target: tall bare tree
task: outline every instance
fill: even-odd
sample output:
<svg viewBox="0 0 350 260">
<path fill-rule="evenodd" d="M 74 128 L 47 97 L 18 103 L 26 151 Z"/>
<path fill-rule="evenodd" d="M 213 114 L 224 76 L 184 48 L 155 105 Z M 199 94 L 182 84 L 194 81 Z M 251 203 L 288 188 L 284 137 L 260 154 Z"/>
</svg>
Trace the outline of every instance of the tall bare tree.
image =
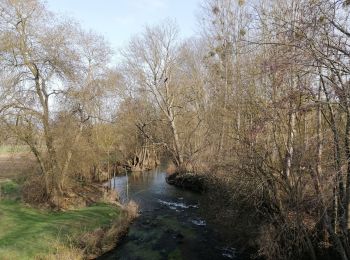
<svg viewBox="0 0 350 260">
<path fill-rule="evenodd" d="M 126 71 L 132 74 L 136 81 L 136 87 L 155 102 L 165 117 L 165 119 L 168 123 L 172 133 L 172 141 L 168 147 L 173 154 L 173 158 L 178 167 L 184 163 L 182 147 L 177 122 L 178 113 L 181 108 L 179 97 L 180 94 L 178 90 L 175 75 L 177 68 L 178 55 L 179 49 L 177 37 L 178 30 L 175 24 L 171 21 L 167 21 L 161 25 L 153 27 L 147 27 L 144 33 L 140 36 L 134 38 L 126 49 L 122 53 L 125 59 Z"/>
<path fill-rule="evenodd" d="M 104 73 L 110 52 L 104 41 L 90 34 L 86 34 L 80 30 L 79 26 L 71 21 L 57 20 L 45 8 L 41 2 L 32 0 L 33 1 L 1 1 L 0 23 L 2 44 L 1 52 L 2 100 L 2 118 L 4 123 L 17 134 L 20 139 L 27 143 L 37 160 L 44 180 L 47 198 L 55 205 L 59 204 L 59 200 L 64 194 L 65 184 L 74 146 L 79 140 L 84 126 L 94 111 L 92 105 L 101 92 L 108 76 Z M 77 123 L 77 129 L 72 128 L 73 133 L 70 145 L 65 147 L 66 151 L 59 154 L 59 144 L 58 140 L 65 136 L 57 136 L 55 129 L 55 122 L 62 119 L 62 111 Z"/>
</svg>

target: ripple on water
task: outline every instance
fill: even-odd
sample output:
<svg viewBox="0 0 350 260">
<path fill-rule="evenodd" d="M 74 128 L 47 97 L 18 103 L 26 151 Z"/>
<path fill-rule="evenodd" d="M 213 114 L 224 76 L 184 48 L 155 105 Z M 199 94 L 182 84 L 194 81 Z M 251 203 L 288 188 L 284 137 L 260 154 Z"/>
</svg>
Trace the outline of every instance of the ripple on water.
<svg viewBox="0 0 350 260">
<path fill-rule="evenodd" d="M 221 249 L 222 253 L 222 257 L 223 256 L 230 259 L 234 259 L 236 256 L 236 249 L 231 247 L 225 247 Z"/>
<path fill-rule="evenodd" d="M 182 209 L 197 208 L 198 208 L 198 205 L 186 205 L 185 203 L 181 202 L 172 202 L 166 201 L 159 199 L 158 198 L 158 202 L 163 205 L 167 206 L 171 209 L 176 210 L 180 208 Z"/>
<path fill-rule="evenodd" d="M 194 225 L 199 226 L 206 226 L 206 221 L 202 219 L 196 218 L 198 219 L 192 219 L 191 221 Z"/>
</svg>

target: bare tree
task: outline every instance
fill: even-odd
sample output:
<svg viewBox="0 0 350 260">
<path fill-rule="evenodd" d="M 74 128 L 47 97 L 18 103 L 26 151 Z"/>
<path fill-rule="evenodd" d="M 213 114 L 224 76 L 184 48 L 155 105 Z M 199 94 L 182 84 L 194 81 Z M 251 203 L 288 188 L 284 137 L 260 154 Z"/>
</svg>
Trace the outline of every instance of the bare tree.
<svg viewBox="0 0 350 260">
<path fill-rule="evenodd" d="M 165 119 L 168 123 L 172 133 L 172 143 L 168 146 L 173 154 L 177 166 L 181 166 L 184 162 L 181 142 L 177 124 L 178 113 L 181 108 L 179 97 L 179 93 L 175 76 L 178 56 L 177 28 L 170 20 L 161 25 L 153 27 L 147 27 L 145 32 L 140 36 L 133 39 L 127 48 L 122 53 L 125 59 L 126 72 L 130 73 L 137 79 L 135 87 L 141 90 L 155 102 L 165 117 Z"/>
<path fill-rule="evenodd" d="M 28 145 L 38 161 L 45 182 L 46 194 L 47 198 L 55 205 L 59 205 L 59 199 L 63 196 L 68 169 L 71 161 L 73 148 L 79 140 L 85 123 L 89 120 L 94 110 L 91 105 L 103 88 L 106 76 L 103 72 L 110 52 L 102 39 L 82 32 L 77 25 L 69 21 L 60 21 L 55 19 L 39 1 L 3 1 L 1 5 L 0 23 L 2 36 L 6 40 L 1 51 L 2 83 L 3 103 L 2 110 L 3 122 L 19 136 Z M 77 122 L 77 127 L 72 137 L 72 142 L 63 155 L 58 152 L 59 148 L 57 140 L 64 136 L 57 136 L 55 130 L 55 122 L 62 110 Z"/>
</svg>

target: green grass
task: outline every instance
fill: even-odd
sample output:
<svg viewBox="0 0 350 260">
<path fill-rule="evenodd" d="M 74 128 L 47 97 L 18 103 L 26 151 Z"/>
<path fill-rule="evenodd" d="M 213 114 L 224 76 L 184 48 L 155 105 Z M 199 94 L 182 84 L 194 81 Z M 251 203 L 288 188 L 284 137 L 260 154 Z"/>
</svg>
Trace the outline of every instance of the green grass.
<svg viewBox="0 0 350 260">
<path fill-rule="evenodd" d="M 20 197 L 20 185 L 16 182 L 12 180 L 0 180 L 0 199 L 7 198 L 16 199 Z"/>
<path fill-rule="evenodd" d="M 81 209 L 64 212 L 51 212 L 28 207 L 21 203 L 14 201 L 6 200 L 0 202 L 0 259 L 34 259 L 40 256 L 50 255 L 54 254 L 57 249 L 57 244 L 64 246 L 69 247 L 71 240 L 86 232 L 91 231 L 99 227 L 109 226 L 114 221 L 121 216 L 120 209 L 114 206 L 105 204 L 97 204 L 93 206 Z"/>
</svg>

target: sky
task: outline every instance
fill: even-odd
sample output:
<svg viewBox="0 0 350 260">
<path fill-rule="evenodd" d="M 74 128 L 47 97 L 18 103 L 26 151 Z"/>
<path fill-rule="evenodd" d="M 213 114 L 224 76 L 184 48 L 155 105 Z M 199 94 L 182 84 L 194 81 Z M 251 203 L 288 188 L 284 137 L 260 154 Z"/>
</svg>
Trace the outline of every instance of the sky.
<svg viewBox="0 0 350 260">
<path fill-rule="evenodd" d="M 167 18 L 174 19 L 179 26 L 180 32 L 180 37 L 185 38 L 189 37 L 199 30 L 196 29 L 197 22 L 196 15 L 198 12 L 201 0 L 46 0 L 47 6 L 49 10 L 59 14 L 73 18 L 79 22 L 87 30 L 91 30 L 100 34 L 110 43 L 113 50 L 117 53 L 120 48 L 126 45 L 132 36 L 142 32 L 146 25 L 152 25 L 157 24 Z"/>
</svg>

